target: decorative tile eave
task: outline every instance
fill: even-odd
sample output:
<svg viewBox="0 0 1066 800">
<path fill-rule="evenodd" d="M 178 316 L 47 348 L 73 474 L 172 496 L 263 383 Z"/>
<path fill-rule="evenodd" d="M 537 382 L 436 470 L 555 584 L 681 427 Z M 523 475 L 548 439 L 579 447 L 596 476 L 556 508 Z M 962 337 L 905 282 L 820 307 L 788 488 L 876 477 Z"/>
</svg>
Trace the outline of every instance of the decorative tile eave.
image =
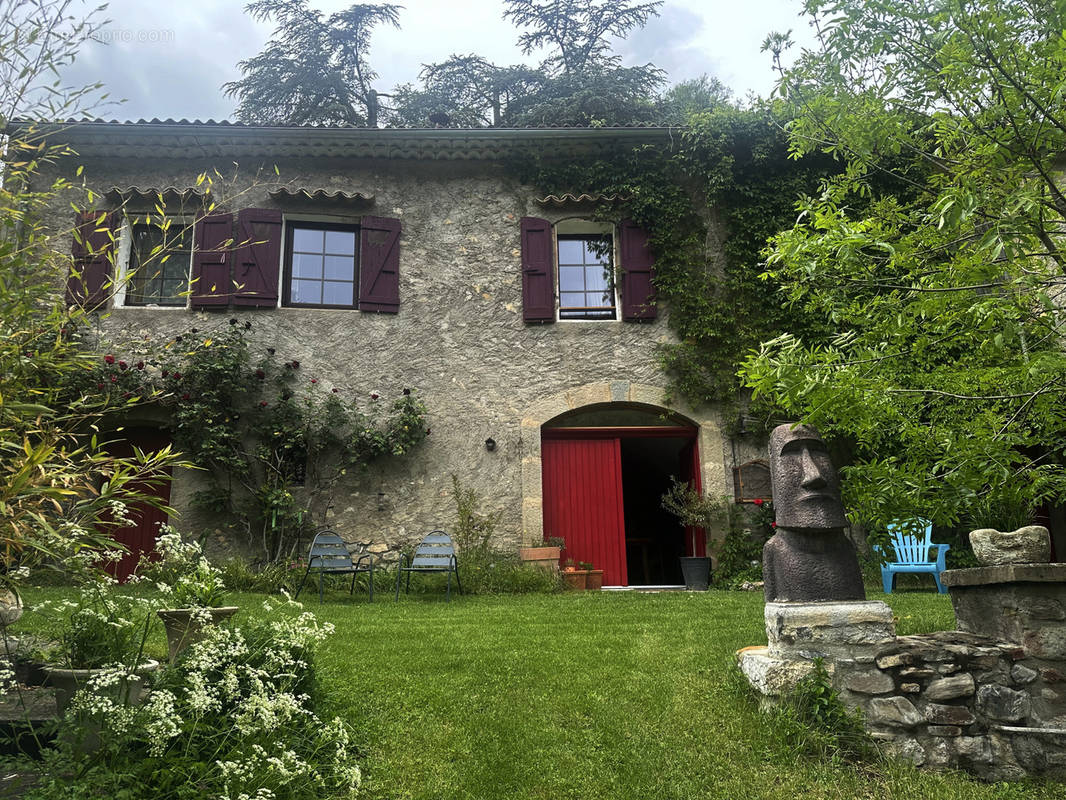
<svg viewBox="0 0 1066 800">
<path fill-rule="evenodd" d="M 113 186 L 105 192 L 105 198 L 110 202 L 116 205 L 128 204 L 145 205 L 154 205 L 162 199 L 163 204 L 182 203 L 192 200 L 200 202 L 205 198 L 206 193 L 202 188 L 173 186 L 165 187 L 141 187 L 133 186 L 123 187 Z"/>
<path fill-rule="evenodd" d="M 36 125 L 35 136 L 46 134 L 52 141 L 68 143 L 78 154 L 77 158 L 115 158 L 158 159 L 165 158 L 246 160 L 247 155 L 263 161 L 280 158 L 338 158 L 497 161 L 514 157 L 566 157 L 612 153 L 616 148 L 650 144 L 670 147 L 676 142 L 679 128 L 542 128 L 520 129 L 378 129 L 310 127 L 278 128 L 181 122 L 120 123 L 97 121 Z M 7 127 L 13 137 L 31 130 L 28 123 L 15 122 Z"/>
<path fill-rule="evenodd" d="M 627 195 L 613 194 L 594 194 L 584 193 L 580 194 L 566 193 L 561 195 L 549 195 L 545 197 L 535 199 L 534 202 L 545 207 L 565 207 L 582 206 L 623 203 L 631 198 Z"/>
<path fill-rule="evenodd" d="M 374 195 L 366 195 L 356 192 L 345 192 L 340 190 L 330 191 L 323 189 L 312 189 L 301 187 L 280 187 L 269 191 L 269 196 L 276 202 L 283 204 L 287 202 L 298 203 L 326 203 L 350 205 L 368 205 L 373 203 L 375 199 Z"/>
</svg>

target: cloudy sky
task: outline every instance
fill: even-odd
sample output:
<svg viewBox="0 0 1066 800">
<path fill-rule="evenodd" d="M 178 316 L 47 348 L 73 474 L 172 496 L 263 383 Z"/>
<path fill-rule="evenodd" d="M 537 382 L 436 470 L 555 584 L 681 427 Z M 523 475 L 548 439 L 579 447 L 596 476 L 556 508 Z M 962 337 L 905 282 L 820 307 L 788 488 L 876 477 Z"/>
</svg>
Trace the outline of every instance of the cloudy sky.
<svg viewBox="0 0 1066 800">
<path fill-rule="evenodd" d="M 236 103 L 222 94 L 220 84 L 240 77 L 236 62 L 255 56 L 272 33 L 272 25 L 253 22 L 244 12 L 241 0 L 194 0 L 172 4 L 146 3 L 141 0 L 111 0 L 97 41 L 89 43 L 64 77 L 73 84 L 102 81 L 113 99 L 126 102 L 99 109 L 100 116 L 123 119 L 158 118 L 230 118 Z M 802 0 L 666 0 L 659 17 L 615 47 L 627 64 L 653 63 L 667 71 L 671 83 L 706 74 L 718 78 L 742 97 L 749 92 L 766 95 L 774 85 L 769 56 L 758 49 L 768 31 L 793 29 L 797 42 L 810 41 L 807 25 L 798 15 Z M 380 75 L 375 88 L 386 92 L 401 82 L 415 81 L 421 65 L 442 60 L 453 54 L 477 53 L 498 64 L 536 63 L 536 56 L 522 57 L 514 43 L 519 32 L 501 18 L 501 0 L 394 0 L 402 6 L 399 30 L 380 28 L 373 35 L 370 62 Z M 349 6 L 350 0 L 312 0 L 312 5 L 328 13 Z"/>
</svg>

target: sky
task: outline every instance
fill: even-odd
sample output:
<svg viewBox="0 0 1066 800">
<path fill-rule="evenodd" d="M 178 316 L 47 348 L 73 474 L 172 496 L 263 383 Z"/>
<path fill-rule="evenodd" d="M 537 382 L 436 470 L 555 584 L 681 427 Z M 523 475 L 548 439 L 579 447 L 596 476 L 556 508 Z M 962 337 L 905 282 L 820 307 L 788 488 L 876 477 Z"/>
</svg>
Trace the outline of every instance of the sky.
<svg viewBox="0 0 1066 800">
<path fill-rule="evenodd" d="M 135 0 L 112 0 L 102 18 L 109 20 L 64 73 L 65 82 L 76 85 L 101 81 L 109 93 L 111 103 L 97 108 L 97 115 L 111 119 L 167 118 L 222 119 L 231 118 L 236 102 L 222 94 L 221 84 L 239 78 L 238 61 L 256 56 L 274 30 L 271 24 L 252 21 L 239 0 L 194 0 L 166 5 Z M 670 84 L 705 74 L 719 79 L 739 96 L 770 94 L 774 81 L 769 54 L 760 52 L 760 45 L 769 31 L 793 29 L 793 37 L 800 45 L 811 40 L 806 22 L 798 17 L 802 0 L 701 0 L 666 0 L 658 17 L 614 47 L 627 66 L 650 62 L 667 71 Z M 395 0 L 402 7 L 399 30 L 378 27 L 371 40 L 370 63 L 380 76 L 374 87 L 385 93 L 400 83 L 415 82 L 422 65 L 441 61 L 453 54 L 478 53 L 496 64 L 537 63 L 537 55 L 523 56 L 515 44 L 519 31 L 503 19 L 501 0 Z M 312 0 L 312 6 L 328 13 L 350 6 L 349 0 Z M 98 4 L 85 2 L 86 10 Z"/>
</svg>

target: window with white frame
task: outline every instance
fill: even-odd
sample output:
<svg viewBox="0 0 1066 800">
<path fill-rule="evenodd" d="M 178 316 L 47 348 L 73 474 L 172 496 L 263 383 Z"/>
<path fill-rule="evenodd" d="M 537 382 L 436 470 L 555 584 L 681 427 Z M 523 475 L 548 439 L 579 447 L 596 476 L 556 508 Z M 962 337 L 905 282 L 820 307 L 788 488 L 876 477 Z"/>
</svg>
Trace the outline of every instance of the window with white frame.
<svg viewBox="0 0 1066 800">
<path fill-rule="evenodd" d="M 131 220 L 127 222 L 128 257 L 126 261 L 123 306 L 159 306 L 186 307 L 189 288 L 189 278 L 192 253 L 192 230 L 180 220 L 146 221 Z"/>
<path fill-rule="evenodd" d="M 583 220 L 563 220 L 556 224 L 556 263 L 560 320 L 614 320 L 618 318 L 614 274 L 614 239 L 611 227 Z"/>
</svg>

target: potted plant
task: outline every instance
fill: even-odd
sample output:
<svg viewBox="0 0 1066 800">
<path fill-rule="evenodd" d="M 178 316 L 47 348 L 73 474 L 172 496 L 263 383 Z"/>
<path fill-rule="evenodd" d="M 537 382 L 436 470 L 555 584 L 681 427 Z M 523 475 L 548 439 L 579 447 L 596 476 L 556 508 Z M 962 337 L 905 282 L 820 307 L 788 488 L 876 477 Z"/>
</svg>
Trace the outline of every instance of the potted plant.
<svg viewBox="0 0 1066 800">
<path fill-rule="evenodd" d="M 676 516 L 691 538 L 689 550 L 694 553 L 698 551 L 698 536 L 706 537 L 706 531 L 716 524 L 728 519 L 730 512 L 729 498 L 716 498 L 702 495 L 687 483 L 674 479 L 670 488 L 661 498 L 662 507 Z M 699 591 L 708 590 L 711 578 L 711 558 L 707 556 L 682 556 L 680 560 L 686 589 Z"/>
<path fill-rule="evenodd" d="M 586 590 L 595 591 L 602 589 L 603 577 L 603 570 L 596 570 L 591 562 L 580 562 L 580 566 L 586 572 Z"/>
<path fill-rule="evenodd" d="M 561 551 L 565 544 L 563 537 L 547 537 L 542 545 L 526 547 L 521 547 L 519 551 L 520 558 L 523 562 L 532 564 L 550 570 L 558 570 Z"/>
<path fill-rule="evenodd" d="M 151 604 L 148 600 L 112 594 L 106 578 L 83 588 L 77 601 L 67 601 L 55 606 L 64 612 L 65 618 L 58 632 L 58 642 L 44 652 L 45 683 L 55 689 L 57 710 L 62 716 L 80 689 L 122 705 L 137 705 L 140 701 L 145 676 L 159 668 L 159 663 L 145 656 L 145 647 L 152 623 Z M 45 610 L 53 606 L 42 604 Z"/>
<path fill-rule="evenodd" d="M 586 588 L 587 578 L 588 574 L 586 570 L 580 568 L 574 563 L 573 559 L 568 559 L 564 567 L 562 574 L 565 583 L 569 588 L 582 591 Z"/>
<path fill-rule="evenodd" d="M 200 639 L 205 626 L 217 624 L 233 616 L 239 609 L 235 606 L 223 606 L 222 602 L 227 592 L 221 577 L 221 571 L 210 563 L 203 553 L 199 542 L 183 542 L 181 535 L 168 526 L 164 526 L 153 553 L 143 555 L 136 571 L 142 580 L 153 580 L 172 607 L 158 610 L 157 614 L 163 622 L 167 637 L 170 663 L 174 663 L 178 656 L 187 646 Z"/>
</svg>

